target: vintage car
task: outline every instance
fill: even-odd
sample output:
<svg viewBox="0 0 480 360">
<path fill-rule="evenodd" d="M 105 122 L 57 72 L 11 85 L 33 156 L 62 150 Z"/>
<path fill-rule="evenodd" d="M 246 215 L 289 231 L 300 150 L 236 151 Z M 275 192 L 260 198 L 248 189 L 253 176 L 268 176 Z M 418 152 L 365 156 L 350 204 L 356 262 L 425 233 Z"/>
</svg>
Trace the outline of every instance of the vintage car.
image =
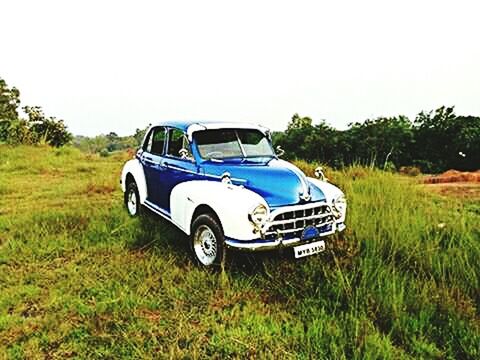
<svg viewBox="0 0 480 360">
<path fill-rule="evenodd" d="M 319 253 L 325 249 L 323 237 L 345 229 L 346 200 L 342 191 L 327 181 L 319 168 L 316 172 L 317 178 L 308 177 L 294 165 L 279 158 L 273 149 L 269 130 L 261 126 L 241 123 L 199 122 L 186 122 L 170 121 L 151 126 L 148 130 L 142 145 L 133 159 L 125 164 L 122 173 L 121 182 L 126 208 L 131 216 L 137 216 L 142 210 L 143 206 L 174 224 L 189 237 L 194 258 L 200 264 L 206 266 L 219 266 L 227 249 L 253 251 L 292 248 L 296 258 Z"/>
</svg>

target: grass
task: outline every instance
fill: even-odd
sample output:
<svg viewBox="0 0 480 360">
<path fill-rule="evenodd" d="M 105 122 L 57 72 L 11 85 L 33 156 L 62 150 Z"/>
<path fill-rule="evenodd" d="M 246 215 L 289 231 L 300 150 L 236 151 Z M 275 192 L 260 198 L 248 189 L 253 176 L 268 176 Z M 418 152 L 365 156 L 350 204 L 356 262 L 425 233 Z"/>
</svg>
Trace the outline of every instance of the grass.
<svg viewBox="0 0 480 360">
<path fill-rule="evenodd" d="M 57 150 L 46 147 L 0 147 L 0 358 L 219 358 L 234 357 L 346 359 L 480 358 L 480 236 L 478 207 L 453 197 L 442 197 L 430 193 L 410 180 L 388 173 L 357 167 L 349 168 L 342 172 L 327 170 L 327 175 L 344 189 L 349 200 L 348 229 L 344 235 L 328 239 L 326 253 L 297 261 L 286 252 L 255 255 L 231 254 L 226 273 L 214 273 L 196 268 L 189 258 L 185 236 L 171 225 L 150 214 L 140 219 L 130 219 L 124 210 L 118 182 L 121 166 L 128 156 L 121 153 L 105 158 L 84 154 L 71 148 Z M 299 162 L 299 166 L 310 174 L 316 166 Z"/>
</svg>

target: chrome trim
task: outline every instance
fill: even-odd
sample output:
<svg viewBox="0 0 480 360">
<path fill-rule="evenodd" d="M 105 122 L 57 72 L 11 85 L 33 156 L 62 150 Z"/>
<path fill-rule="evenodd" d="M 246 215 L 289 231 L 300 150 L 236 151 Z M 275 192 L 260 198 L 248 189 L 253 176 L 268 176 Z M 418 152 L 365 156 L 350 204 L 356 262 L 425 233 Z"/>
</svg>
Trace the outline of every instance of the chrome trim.
<svg viewBox="0 0 480 360">
<path fill-rule="evenodd" d="M 313 220 L 318 220 L 322 222 L 313 225 L 317 227 L 336 223 L 335 222 L 335 213 L 331 205 L 325 202 L 316 202 L 303 205 L 297 205 L 281 207 L 271 212 L 268 220 L 262 227 L 260 233 L 264 236 L 273 234 L 277 234 L 280 236 L 302 230 L 307 226 L 307 222 Z M 301 227 L 296 227 L 292 229 L 286 229 L 284 225 L 291 224 L 295 224 L 299 221 L 303 223 Z M 278 217 L 288 213 L 293 213 L 291 219 L 277 219 Z M 319 208 L 323 211 L 317 214 L 306 215 L 307 210 L 311 210 L 313 212 Z M 303 215 L 296 217 L 295 212 L 302 212 Z M 278 229 L 278 226 L 283 226 L 283 229 Z M 273 227 L 277 227 L 277 229 L 270 229 Z M 331 222 L 327 219 L 331 217 Z"/>
<path fill-rule="evenodd" d="M 175 165 L 169 164 L 167 166 L 163 165 L 159 164 L 165 167 L 171 169 L 197 175 L 202 176 L 209 177 L 222 180 L 221 179 L 224 177 L 225 173 L 221 175 L 216 175 L 198 172 L 193 171 L 179 167 Z M 238 178 L 231 178 L 232 182 L 233 181 L 244 183 L 247 183 L 247 180 Z"/>
<path fill-rule="evenodd" d="M 179 171 L 181 171 L 192 174 L 201 175 L 203 175 L 198 172 L 196 172 L 173 165 L 169 163 L 168 165 L 164 165 L 164 167 L 168 167 L 167 168 Z"/>
<path fill-rule="evenodd" d="M 330 235 L 335 233 L 337 229 L 335 223 L 333 223 L 331 231 L 319 234 L 319 236 L 307 241 L 303 240 L 300 238 L 287 239 L 287 240 L 282 239 L 278 239 L 270 241 L 265 241 L 251 242 L 247 241 L 243 242 L 230 239 L 226 239 L 225 243 L 228 247 L 239 250 L 250 251 L 254 252 L 258 251 L 262 251 L 275 250 L 281 248 L 289 248 L 297 245 L 301 245 L 311 243 L 319 240 L 319 238 Z"/>
<path fill-rule="evenodd" d="M 291 171 L 296 175 L 300 182 L 302 187 L 302 191 L 299 195 L 300 199 L 306 201 L 310 201 L 311 197 L 310 190 L 310 188 L 308 180 L 304 174 L 301 170 L 294 166 L 288 166 L 287 168 Z"/>
<path fill-rule="evenodd" d="M 243 157 L 244 158 L 248 157 L 247 156 L 246 152 L 242 143 L 238 134 L 238 131 L 236 130 L 234 130 L 236 137 L 242 153 Z"/>
<path fill-rule="evenodd" d="M 304 210 L 314 208 L 320 206 L 327 206 L 332 211 L 332 207 L 327 202 L 321 201 L 323 202 L 314 202 L 306 204 L 296 205 L 283 206 L 276 209 L 271 212 L 271 216 L 273 217 L 280 213 L 283 213 L 293 211 Z"/>
<path fill-rule="evenodd" d="M 176 226 L 185 233 L 187 232 L 178 224 L 178 223 L 174 221 L 166 211 L 155 205 L 146 199 L 143 204 L 146 207 L 150 210 L 159 215 Z"/>
<path fill-rule="evenodd" d="M 199 173 L 199 175 L 204 175 L 202 176 L 210 177 L 218 179 L 222 179 L 223 175 L 223 174 L 219 176 L 217 175 L 209 174 L 205 173 L 203 174 Z M 247 180 L 243 179 L 235 178 L 231 178 L 232 182 L 234 181 L 238 182 L 247 183 Z"/>
<path fill-rule="evenodd" d="M 317 214 L 319 215 L 305 216 L 307 217 L 289 219 L 285 220 L 275 221 L 270 222 L 270 226 L 287 224 L 296 222 L 297 221 L 309 220 L 316 219 L 320 219 L 324 217 L 332 216 L 332 214 Z"/>
</svg>

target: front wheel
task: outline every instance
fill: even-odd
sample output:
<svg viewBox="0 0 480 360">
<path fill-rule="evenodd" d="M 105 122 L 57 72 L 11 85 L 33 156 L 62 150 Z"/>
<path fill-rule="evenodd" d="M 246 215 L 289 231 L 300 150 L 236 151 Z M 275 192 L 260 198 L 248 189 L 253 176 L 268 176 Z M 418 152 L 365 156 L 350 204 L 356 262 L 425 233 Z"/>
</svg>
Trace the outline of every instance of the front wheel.
<svg viewBox="0 0 480 360">
<path fill-rule="evenodd" d="M 220 267 L 225 256 L 224 237 L 223 231 L 217 219 L 210 214 L 202 214 L 197 217 L 192 224 L 191 243 L 192 252 L 196 262 L 201 265 L 207 267 Z"/>
</svg>

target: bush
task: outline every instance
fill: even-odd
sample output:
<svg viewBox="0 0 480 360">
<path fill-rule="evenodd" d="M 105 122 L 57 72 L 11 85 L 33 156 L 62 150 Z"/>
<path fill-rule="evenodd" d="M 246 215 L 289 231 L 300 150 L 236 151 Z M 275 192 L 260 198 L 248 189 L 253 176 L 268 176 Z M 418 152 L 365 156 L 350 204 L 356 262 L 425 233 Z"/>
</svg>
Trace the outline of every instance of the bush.
<svg viewBox="0 0 480 360">
<path fill-rule="evenodd" d="M 402 166 L 399 171 L 401 174 L 409 176 L 417 176 L 421 174 L 420 168 L 415 166 Z"/>
<path fill-rule="evenodd" d="M 105 148 L 101 150 L 99 154 L 102 157 L 108 157 L 110 155 L 109 151 Z"/>
</svg>

